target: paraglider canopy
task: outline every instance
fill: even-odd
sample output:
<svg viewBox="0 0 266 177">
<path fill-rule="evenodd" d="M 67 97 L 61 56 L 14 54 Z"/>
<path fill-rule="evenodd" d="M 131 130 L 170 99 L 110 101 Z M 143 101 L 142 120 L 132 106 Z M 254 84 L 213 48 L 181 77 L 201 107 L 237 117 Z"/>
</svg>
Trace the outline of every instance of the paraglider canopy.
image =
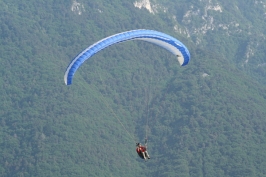
<svg viewBox="0 0 266 177">
<path fill-rule="evenodd" d="M 87 48 L 75 57 L 69 65 L 66 70 L 64 77 L 65 84 L 68 85 L 72 84 L 72 80 L 75 73 L 85 60 L 89 59 L 92 56 L 101 50 L 109 46 L 126 41 L 131 40 L 141 40 L 149 42 L 157 45 L 167 50 L 177 56 L 177 59 L 181 66 L 183 66 L 187 65 L 190 60 L 190 54 L 186 46 L 180 42 L 180 41 L 173 37 L 164 33 L 152 30 L 140 29 L 136 30 L 128 31 L 116 34 L 103 39 L 93 44 Z"/>
</svg>

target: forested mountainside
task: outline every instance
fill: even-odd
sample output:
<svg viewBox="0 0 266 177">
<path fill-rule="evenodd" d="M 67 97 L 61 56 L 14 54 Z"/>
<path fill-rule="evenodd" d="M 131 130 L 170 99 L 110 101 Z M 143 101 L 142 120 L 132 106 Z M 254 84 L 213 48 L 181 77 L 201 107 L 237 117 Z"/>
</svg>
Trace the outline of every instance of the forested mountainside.
<svg viewBox="0 0 266 177">
<path fill-rule="evenodd" d="M 2 0 L 0 4 L 0 52 L 0 84 L 0 118 L 0 176 L 7 177 L 12 176 L 56 176 L 161 176 L 201 176 L 208 177 L 265 176 L 266 140 L 266 130 L 265 42 L 265 1 L 187 0 L 142 0 L 115 1 L 99 0 L 44 0 L 34 1 Z M 180 67 L 173 55 L 158 46 L 139 41 L 129 41 L 109 47 L 98 53 L 80 67 L 71 86 L 65 86 L 63 77 L 66 67 L 79 52 L 95 42 L 113 34 L 134 29 L 148 29 L 157 30 L 174 36 L 186 45 L 191 53 L 191 61 L 186 67 Z M 148 148 L 151 159 L 145 162 L 136 155 L 135 148 L 136 141 L 144 142 L 146 134 L 148 138 Z"/>
<path fill-rule="evenodd" d="M 183 1 L 181 0 L 171 1 L 146 0 L 134 2 L 136 7 L 147 9 L 152 14 L 165 15 L 170 27 L 176 32 L 185 35 L 197 45 L 203 47 L 207 50 L 215 51 L 225 58 L 228 58 L 228 61 L 232 62 L 236 65 L 238 69 L 242 70 L 265 84 L 265 70 L 266 66 L 265 55 L 265 29 L 266 7 L 266 1 L 256 1 L 258 0 L 241 1 L 235 0 L 229 2 L 225 0 L 191 0 Z"/>
</svg>

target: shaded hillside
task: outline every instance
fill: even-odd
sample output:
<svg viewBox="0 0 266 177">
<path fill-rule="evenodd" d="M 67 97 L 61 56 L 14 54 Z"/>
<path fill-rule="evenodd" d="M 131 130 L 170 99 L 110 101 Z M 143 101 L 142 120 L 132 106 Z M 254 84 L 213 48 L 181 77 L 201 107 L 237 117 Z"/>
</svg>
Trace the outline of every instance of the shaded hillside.
<svg viewBox="0 0 266 177">
<path fill-rule="evenodd" d="M 28 1 L 6 0 L 0 2 L 1 17 L 0 40 L 1 99 L 0 120 L 0 176 L 140 176 L 263 176 L 265 173 L 263 160 L 265 156 L 265 113 L 266 98 L 264 85 L 253 80 L 255 73 L 250 69 L 251 76 L 234 64 L 230 59 L 213 49 L 216 45 L 222 49 L 229 50 L 231 46 L 221 43 L 213 45 L 211 50 L 207 47 L 196 45 L 193 37 L 188 37 L 173 30 L 171 21 L 168 13 L 151 14 L 147 10 L 135 8 L 134 1 L 116 1 L 112 2 L 101 0 L 89 1 Z M 64 85 L 63 77 L 65 69 L 75 55 L 90 44 L 115 33 L 136 28 L 145 28 L 158 30 L 175 36 L 187 45 L 191 52 L 192 60 L 188 67 L 179 67 L 174 56 L 156 46 L 138 41 L 122 43 L 102 51 L 84 63 L 74 77 L 73 85 L 69 87 Z M 143 141 L 147 129 L 151 159 L 147 164 L 138 158 L 135 152 L 135 141 Z M 221 37 L 206 39 L 210 44 Z M 185 3 L 180 1 L 181 7 L 190 7 Z M 219 32 L 213 32 L 212 36 L 216 36 Z M 146 120 L 150 125 L 146 130 Z M 244 34 L 244 40 L 249 37 Z M 238 50 L 239 54 L 245 53 Z"/>
<path fill-rule="evenodd" d="M 232 67 L 222 58 L 214 54 L 208 54 L 201 50 L 197 50 L 198 55 L 202 61 L 195 61 L 195 65 L 191 66 L 187 71 L 188 72 L 187 81 L 182 81 L 177 77 L 172 79 L 161 95 L 160 95 L 153 101 L 152 114 L 155 119 L 151 126 L 151 134 L 159 136 L 153 136 L 157 141 L 160 136 L 159 143 L 154 142 L 154 148 L 158 149 L 157 154 L 156 165 L 160 164 L 160 168 L 154 172 L 160 176 L 256 176 L 264 176 L 265 172 L 263 167 L 265 156 L 265 130 L 266 126 L 265 115 L 265 107 L 266 101 L 265 88 L 261 87 L 259 83 L 253 81 L 238 70 Z M 211 60 L 211 58 L 216 58 L 219 60 Z"/>
</svg>

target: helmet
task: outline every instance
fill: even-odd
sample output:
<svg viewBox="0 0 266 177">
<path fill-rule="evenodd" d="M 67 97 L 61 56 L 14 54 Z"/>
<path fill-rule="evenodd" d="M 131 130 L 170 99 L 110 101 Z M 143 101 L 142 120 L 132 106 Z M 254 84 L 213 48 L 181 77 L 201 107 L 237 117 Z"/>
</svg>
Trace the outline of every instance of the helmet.
<svg viewBox="0 0 266 177">
<path fill-rule="evenodd" d="M 139 146 L 140 144 L 141 143 L 136 143 L 136 146 Z"/>
</svg>

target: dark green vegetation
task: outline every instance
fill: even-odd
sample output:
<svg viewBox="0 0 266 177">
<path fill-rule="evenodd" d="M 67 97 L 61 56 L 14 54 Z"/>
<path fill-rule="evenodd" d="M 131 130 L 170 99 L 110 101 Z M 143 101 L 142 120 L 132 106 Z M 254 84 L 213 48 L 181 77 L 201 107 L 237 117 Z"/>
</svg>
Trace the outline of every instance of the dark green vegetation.
<svg viewBox="0 0 266 177">
<path fill-rule="evenodd" d="M 266 142 L 266 101 L 265 74 L 265 67 L 256 67 L 265 62 L 264 42 L 263 37 L 251 35 L 248 32 L 257 31 L 253 34 L 265 35 L 265 26 L 262 22 L 264 17 L 260 17 L 262 5 L 247 9 L 254 4 L 243 3 L 227 4 L 220 2 L 225 9 L 223 14 L 210 14 L 216 17 L 216 23 L 225 23 L 235 19 L 248 31 L 241 33 L 231 33 L 227 37 L 227 31 L 212 30 L 205 35 L 193 34 L 189 38 L 172 30 L 175 23 L 169 16 L 175 12 L 181 29 L 186 27 L 192 31 L 195 26 L 200 25 L 201 21 L 196 19 L 189 24 L 182 20 L 182 16 L 192 6 L 203 9 L 206 4 L 195 1 L 175 1 L 180 4 L 169 2 L 169 14 L 160 12 L 154 15 L 143 9 L 134 8 L 133 1 L 116 0 L 111 2 L 106 0 L 78 1 L 84 5 L 81 16 L 71 10 L 72 1 L 60 0 L 19 1 L 15 0 L 5 0 L 0 2 L 0 46 L 0 85 L 0 176 L 6 177 L 13 176 L 27 177 L 32 176 L 44 177 L 75 176 L 180 176 L 210 177 L 239 176 L 253 177 L 265 176 Z M 96 55 L 82 66 L 75 76 L 73 85 L 68 87 L 64 85 L 63 76 L 66 67 L 75 55 L 90 44 L 115 33 L 136 28 L 156 29 L 175 36 L 189 47 L 192 57 L 191 63 L 185 67 L 179 67 L 172 55 L 158 47 L 139 41 L 123 43 L 109 48 Z M 152 159 L 145 163 L 136 156 L 133 137 L 143 142 L 145 134 L 145 126 L 147 117 L 149 121 L 149 152 Z M 241 66 L 250 46 L 255 54 L 250 59 L 250 65 Z M 236 12 L 233 5 L 238 5 L 240 10 Z M 201 41 L 201 45 L 196 45 L 197 40 Z M 124 127 L 120 125 L 118 119 L 123 123 Z"/>
</svg>

